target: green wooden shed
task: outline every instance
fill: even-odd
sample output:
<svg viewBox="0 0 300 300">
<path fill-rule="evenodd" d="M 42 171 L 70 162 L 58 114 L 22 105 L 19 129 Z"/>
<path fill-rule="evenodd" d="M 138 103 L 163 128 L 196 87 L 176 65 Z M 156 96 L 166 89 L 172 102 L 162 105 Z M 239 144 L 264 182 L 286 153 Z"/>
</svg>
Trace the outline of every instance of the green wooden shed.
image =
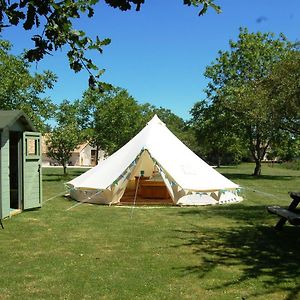
<svg viewBox="0 0 300 300">
<path fill-rule="evenodd" d="M 41 207 L 42 199 L 41 168 L 41 136 L 27 116 L 21 111 L 17 110 L 11 111 L 4 111 L 0 110 L 0 219 L 10 216 L 15 212 L 34 208 Z"/>
</svg>

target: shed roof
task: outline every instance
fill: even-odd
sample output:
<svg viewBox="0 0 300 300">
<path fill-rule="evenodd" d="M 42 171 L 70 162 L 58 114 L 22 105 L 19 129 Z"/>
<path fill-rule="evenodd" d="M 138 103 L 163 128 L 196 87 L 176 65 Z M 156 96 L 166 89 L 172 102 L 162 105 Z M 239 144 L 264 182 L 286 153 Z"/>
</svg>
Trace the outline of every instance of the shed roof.
<svg viewBox="0 0 300 300">
<path fill-rule="evenodd" d="M 0 130 L 1 130 L 7 127 L 11 127 L 15 122 L 19 120 L 23 124 L 27 131 L 28 130 L 33 131 L 37 131 L 37 130 L 26 114 L 24 113 L 20 110 L 0 110 Z"/>
</svg>

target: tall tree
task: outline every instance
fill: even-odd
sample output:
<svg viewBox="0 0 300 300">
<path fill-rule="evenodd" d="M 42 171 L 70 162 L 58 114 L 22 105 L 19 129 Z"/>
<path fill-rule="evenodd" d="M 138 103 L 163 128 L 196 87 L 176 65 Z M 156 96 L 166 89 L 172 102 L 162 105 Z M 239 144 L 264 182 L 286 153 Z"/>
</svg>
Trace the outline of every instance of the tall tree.
<svg viewBox="0 0 300 300">
<path fill-rule="evenodd" d="M 196 103 L 191 111 L 192 119 L 190 121 L 195 131 L 197 141 L 201 148 L 202 156 L 207 157 L 207 160 L 215 164 L 219 167 L 226 157 L 231 157 L 231 162 L 239 162 L 245 154 L 245 144 L 243 138 L 238 132 L 238 128 L 234 128 L 237 124 L 231 113 L 227 110 L 214 103 L 210 105 L 204 100 Z"/>
<path fill-rule="evenodd" d="M 46 137 L 46 142 L 48 149 L 47 155 L 52 158 L 59 162 L 63 167 L 63 171 L 65 176 L 67 173 L 67 166 L 73 151 L 82 142 L 82 138 L 77 121 L 76 117 L 78 112 L 78 102 L 71 103 L 65 99 L 59 106 L 56 113 L 56 117 L 57 125 L 53 129 Z"/>
<path fill-rule="evenodd" d="M 276 39 L 272 33 L 249 33 L 247 29 L 240 29 L 239 36 L 237 42 L 230 41 L 230 51 L 219 52 L 219 56 L 213 64 L 206 69 L 205 76 L 210 79 L 207 90 L 208 100 L 222 108 L 229 110 L 238 123 L 238 133 L 243 135 L 248 141 L 248 147 L 256 164 L 253 175 L 261 175 L 261 162 L 265 155 L 268 148 L 276 138 L 279 131 L 278 114 L 282 113 L 274 108 L 266 92 L 259 84 L 260 81 L 266 78 L 270 75 L 274 65 L 287 56 L 289 52 L 293 49 L 293 45 L 282 35 Z"/>
<path fill-rule="evenodd" d="M 142 108 L 133 97 L 129 95 L 127 91 L 123 89 L 111 87 L 103 93 L 96 90 L 90 89 L 84 94 L 81 106 L 81 122 L 88 136 L 90 143 L 99 150 L 100 148 L 108 154 L 112 153 L 129 141 L 142 127 L 144 123 L 143 121 Z"/>
<path fill-rule="evenodd" d="M 92 60 L 85 55 L 86 50 L 96 50 L 102 53 L 103 47 L 109 44 L 110 40 L 106 38 L 102 40 L 97 36 L 94 42 L 83 30 L 76 30 L 73 26 L 74 20 L 79 18 L 83 15 L 87 15 L 88 18 L 92 18 L 94 14 L 94 8 L 101 1 L 97 0 L 61 0 L 63 1 L 47 0 L 40 1 L 32 0 L 21 0 L 19 1 L 5 0 L 0 1 L 0 32 L 7 27 L 21 24 L 25 30 L 40 29 L 40 34 L 33 35 L 34 48 L 30 49 L 26 54 L 26 58 L 30 61 L 38 61 L 46 55 L 67 45 L 68 49 L 67 54 L 71 69 L 77 72 L 84 68 L 90 73 L 89 82 L 90 86 L 95 86 L 97 80 L 104 70 L 99 70 Z M 105 0 L 105 3 L 110 6 L 125 11 L 130 10 L 134 5 L 138 12 L 146 0 Z M 210 6 L 220 13 L 220 7 L 215 4 L 213 0 L 183 0 L 184 5 L 202 6 L 200 15 L 204 14 Z M 93 71 L 97 71 L 96 75 Z"/>
<path fill-rule="evenodd" d="M 277 133 L 273 135 L 271 148 L 268 152 L 268 156 L 279 157 L 284 160 L 294 158 L 298 156 L 297 148 L 299 144 L 300 124 L 300 54 L 299 50 L 295 49 L 287 54 L 288 55 L 274 65 L 269 75 L 251 84 L 253 88 L 247 91 L 248 97 L 252 95 L 256 96 L 260 95 L 261 99 L 265 99 L 265 109 L 270 114 L 269 118 L 272 119 L 272 128 L 269 128 L 269 132 L 275 129 Z"/>
<path fill-rule="evenodd" d="M 300 52 L 298 48 L 290 52 L 287 57 L 286 57 L 277 63 L 272 70 L 271 74 L 266 78 L 260 82 L 260 86 L 265 90 L 268 95 L 269 99 L 272 99 L 272 105 L 276 107 L 276 110 L 283 112 L 280 114 L 281 129 L 289 131 L 293 135 L 300 135 Z"/>
<path fill-rule="evenodd" d="M 280 140 L 275 142 L 272 146 L 267 153 L 267 158 L 270 160 L 291 161 L 296 160 L 294 159 L 299 159 L 300 155 L 300 136 L 295 136 L 294 133 L 284 130 L 282 130 Z"/>
<path fill-rule="evenodd" d="M 24 111 L 30 118 L 39 130 L 43 131 L 45 127 L 45 120 L 49 119 L 52 115 L 54 110 L 54 106 L 49 98 L 42 98 L 41 96 L 45 91 L 47 89 L 51 89 L 56 79 L 56 77 L 51 71 L 46 71 L 41 74 L 37 74 L 31 75 L 29 69 L 29 64 L 25 63 L 22 56 L 15 56 L 9 53 L 11 45 L 8 41 L 0 40 L 0 109 L 5 110 L 19 109 Z"/>
</svg>

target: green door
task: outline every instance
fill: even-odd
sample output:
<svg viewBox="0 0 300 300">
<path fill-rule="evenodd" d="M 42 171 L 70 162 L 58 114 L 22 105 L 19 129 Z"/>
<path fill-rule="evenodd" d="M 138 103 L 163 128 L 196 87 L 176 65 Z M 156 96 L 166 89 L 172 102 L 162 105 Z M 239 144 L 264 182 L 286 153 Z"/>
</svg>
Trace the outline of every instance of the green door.
<svg viewBox="0 0 300 300">
<path fill-rule="evenodd" d="M 42 200 L 41 163 L 41 137 L 40 133 L 32 132 L 24 132 L 23 135 L 23 209 L 30 209 L 34 208 L 41 207 Z"/>
</svg>

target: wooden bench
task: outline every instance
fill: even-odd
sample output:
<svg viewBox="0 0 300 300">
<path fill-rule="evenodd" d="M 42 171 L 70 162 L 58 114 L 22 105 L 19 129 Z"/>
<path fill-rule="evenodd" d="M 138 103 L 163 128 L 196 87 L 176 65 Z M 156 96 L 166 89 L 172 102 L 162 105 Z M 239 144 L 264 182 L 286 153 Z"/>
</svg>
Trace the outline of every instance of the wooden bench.
<svg viewBox="0 0 300 300">
<path fill-rule="evenodd" d="M 293 225 L 300 225 L 300 214 L 298 214 L 288 210 L 289 209 L 282 208 L 278 206 L 269 206 L 271 207 L 267 207 L 268 212 L 275 214 L 282 217 L 286 218 L 289 223 Z"/>
<path fill-rule="evenodd" d="M 290 192 L 289 194 L 292 199 L 292 201 L 287 209 L 277 206 L 271 206 L 267 207 L 267 211 L 273 214 L 275 214 L 281 217 L 280 219 L 275 226 L 276 229 L 281 230 L 284 225 L 287 221 L 291 224 L 296 226 L 300 226 L 300 214 L 296 212 L 296 208 L 300 201 L 300 192 Z"/>
<path fill-rule="evenodd" d="M 158 181 L 144 180 L 146 181 L 141 181 L 140 186 L 140 192 L 139 196 L 143 198 L 154 199 L 166 199 L 170 198 L 170 196 L 164 182 Z"/>
</svg>

